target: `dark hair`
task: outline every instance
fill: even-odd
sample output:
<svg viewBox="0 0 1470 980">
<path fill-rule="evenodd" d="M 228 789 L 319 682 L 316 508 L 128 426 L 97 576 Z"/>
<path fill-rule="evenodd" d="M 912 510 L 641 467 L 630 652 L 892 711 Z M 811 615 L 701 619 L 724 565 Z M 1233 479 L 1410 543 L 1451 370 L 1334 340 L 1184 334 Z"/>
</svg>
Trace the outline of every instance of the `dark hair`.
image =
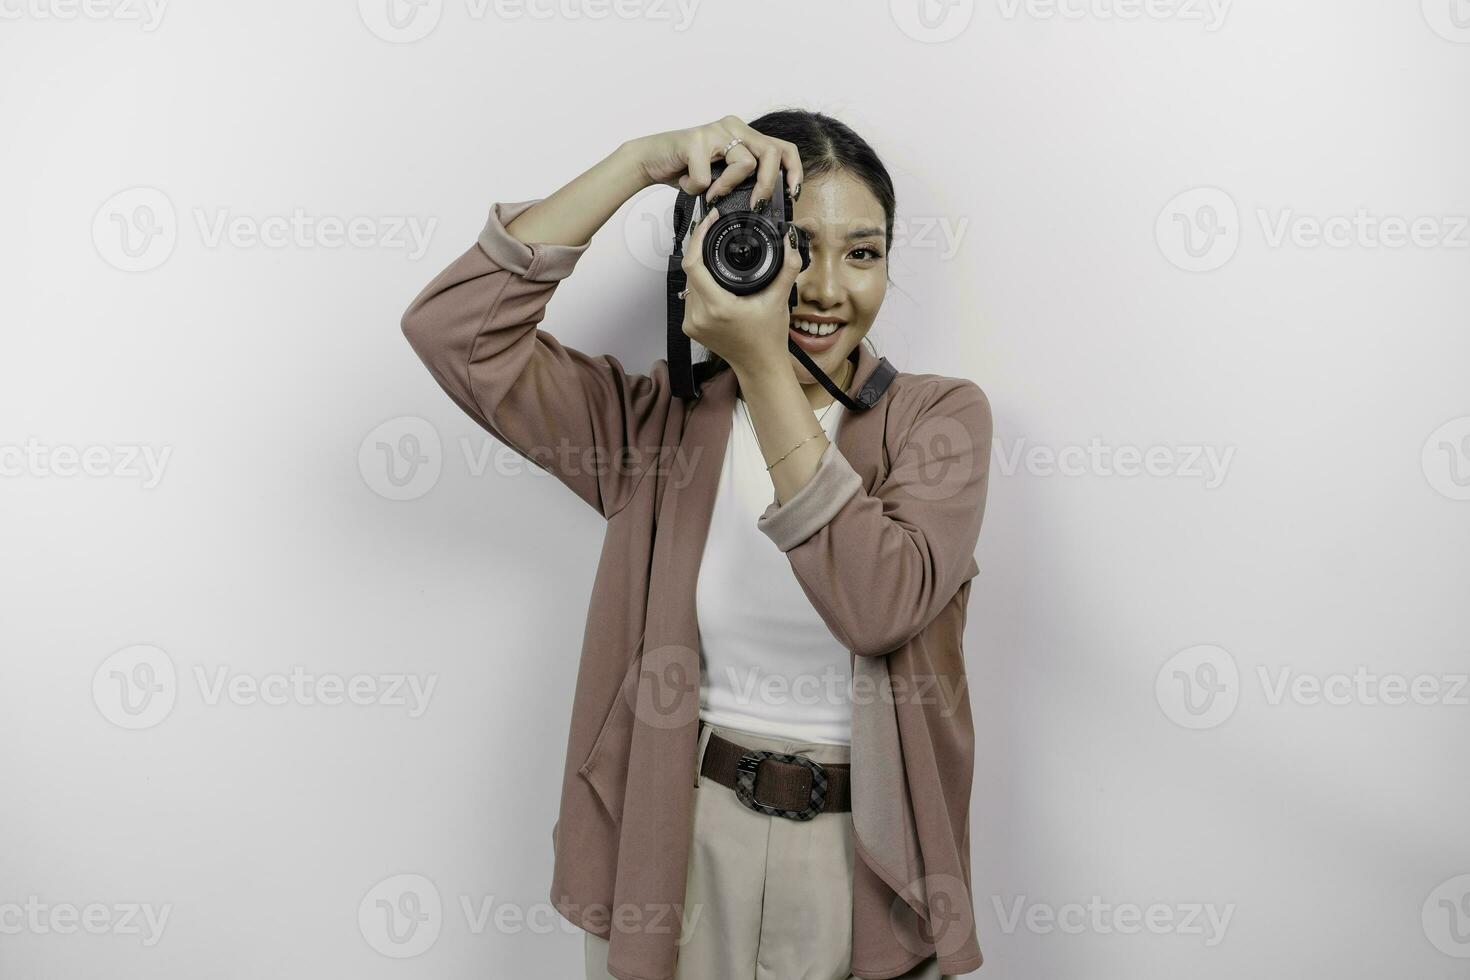
<svg viewBox="0 0 1470 980">
<path fill-rule="evenodd" d="M 750 122 L 750 127 L 765 135 L 792 143 L 797 147 L 801 159 L 804 183 L 824 174 L 846 171 L 863 183 L 879 202 L 885 212 L 885 255 L 891 247 L 895 217 L 896 201 L 892 180 L 886 168 L 870 145 L 843 122 L 822 113 L 795 109 L 785 109 L 768 113 Z M 724 369 L 726 362 L 714 351 L 708 351 L 702 363 L 710 365 L 710 373 Z"/>
</svg>

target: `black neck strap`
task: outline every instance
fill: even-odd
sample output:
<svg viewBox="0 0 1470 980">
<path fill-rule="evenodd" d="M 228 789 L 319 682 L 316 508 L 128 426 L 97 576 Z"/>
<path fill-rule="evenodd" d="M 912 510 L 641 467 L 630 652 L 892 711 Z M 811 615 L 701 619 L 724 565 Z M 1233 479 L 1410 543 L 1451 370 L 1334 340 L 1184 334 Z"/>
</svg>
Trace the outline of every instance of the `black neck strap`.
<svg viewBox="0 0 1470 980">
<path fill-rule="evenodd" d="M 679 294 L 687 288 L 687 278 L 682 267 L 684 239 L 694 224 L 695 198 L 680 190 L 675 201 L 673 250 L 668 263 L 667 288 L 667 359 L 673 393 L 681 399 L 690 400 L 700 397 L 702 384 L 709 376 L 708 362 L 693 364 L 690 338 L 683 332 L 685 301 Z M 850 410 L 859 411 L 871 408 L 883 396 L 898 371 L 882 357 L 854 400 L 820 369 L 807 352 L 788 335 L 788 349 L 826 391 Z M 859 350 L 855 347 L 847 357 L 856 370 L 859 361 Z M 793 285 L 787 308 L 795 308 L 796 289 Z"/>
</svg>

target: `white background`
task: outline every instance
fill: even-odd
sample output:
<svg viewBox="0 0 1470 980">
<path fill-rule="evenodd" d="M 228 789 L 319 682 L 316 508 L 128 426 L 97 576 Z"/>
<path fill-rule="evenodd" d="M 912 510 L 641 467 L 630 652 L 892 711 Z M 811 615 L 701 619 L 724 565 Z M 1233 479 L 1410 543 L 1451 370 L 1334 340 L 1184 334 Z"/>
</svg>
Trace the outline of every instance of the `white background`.
<svg viewBox="0 0 1470 980">
<path fill-rule="evenodd" d="M 787 106 L 825 110 L 866 136 L 891 168 L 909 234 L 892 253 L 893 284 L 873 339 L 898 368 L 974 378 L 993 403 L 996 450 L 966 639 L 978 751 L 972 835 L 976 911 L 990 979 L 1470 976 L 1469 708 L 1470 436 L 1467 132 L 1470 8 L 1461 0 L 1117 3 L 740 3 L 501 6 L 430 0 L 389 22 L 387 0 L 74 6 L 65 0 L 0 0 L 0 104 L 4 119 L 0 317 L 0 568 L 0 977 L 580 977 L 581 934 L 548 911 L 551 844 L 575 672 L 602 523 L 588 507 L 477 429 L 437 387 L 399 334 L 399 316 L 416 292 L 475 239 L 490 203 L 544 197 L 629 137 Z M 552 302 L 545 326 L 566 343 L 643 369 L 662 354 L 662 288 L 648 223 L 669 201 L 650 197 L 615 215 Z M 311 678 L 379 686 L 371 704 L 270 703 L 214 684 L 265 682 L 298 669 Z M 407 945 L 383 937 L 377 900 L 409 893 L 443 905 Z M 263 229 L 299 210 L 315 231 L 278 245 L 213 235 L 218 222 Z M 417 482 L 394 487 L 377 444 L 409 450 L 419 435 Z M 435 685 L 420 708 L 385 695 L 405 674 Z M 364 219 L 360 244 L 337 244 L 329 223 Z M 1127 450 L 1156 452 L 1151 472 L 1119 474 Z M 1160 934 L 1132 927 L 1128 903 L 1166 918 Z M 1311 241 L 1313 222 L 1346 232 L 1335 246 Z M 1382 244 L 1421 218 L 1419 243 Z M 169 915 L 160 935 L 130 905 Z M 429 231 L 422 248 L 398 224 Z"/>
</svg>

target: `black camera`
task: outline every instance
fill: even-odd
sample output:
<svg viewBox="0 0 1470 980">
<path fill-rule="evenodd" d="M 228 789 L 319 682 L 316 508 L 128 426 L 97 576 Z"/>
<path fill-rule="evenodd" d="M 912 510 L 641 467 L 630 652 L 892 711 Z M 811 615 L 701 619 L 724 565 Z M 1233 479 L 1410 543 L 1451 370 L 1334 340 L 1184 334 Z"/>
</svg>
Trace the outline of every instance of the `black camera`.
<svg viewBox="0 0 1470 980">
<path fill-rule="evenodd" d="M 793 202 L 786 184 L 786 171 L 778 166 L 775 196 L 760 212 L 752 210 L 755 174 L 716 201 L 701 197 L 702 217 L 713 205 L 721 215 L 705 234 L 702 258 L 706 268 L 721 287 L 737 295 L 747 295 L 761 291 L 776 278 L 784 262 L 789 246 L 788 231 L 794 230 L 803 270 L 810 264 L 809 238 L 804 230 L 792 224 Z M 711 163 L 711 181 L 717 180 L 727 164 L 722 160 Z"/>
<path fill-rule="evenodd" d="M 784 169 L 778 167 L 775 198 L 758 212 L 751 209 L 755 175 L 722 197 L 711 201 L 679 191 L 674 202 L 673 245 L 666 278 L 668 371 L 673 395 L 686 401 L 700 398 L 702 385 L 716 369 L 709 360 L 693 363 L 690 338 L 682 332 L 688 279 L 682 265 L 684 238 L 713 205 L 721 214 L 705 235 L 701 259 L 706 269 L 721 287 L 738 296 L 760 292 L 779 276 L 793 235 L 804 271 L 810 264 L 810 242 L 807 233 L 792 223 L 794 214 Z M 898 373 L 886 358 L 881 358 L 854 398 L 839 387 L 792 337 L 787 336 L 787 349 L 818 383 L 847 408 L 858 412 L 875 406 Z M 727 165 L 723 160 L 711 161 L 711 180 L 717 179 Z M 797 304 L 797 288 L 794 284 L 786 301 L 789 309 Z M 848 356 L 855 369 L 862 358 L 855 346 Z"/>
</svg>

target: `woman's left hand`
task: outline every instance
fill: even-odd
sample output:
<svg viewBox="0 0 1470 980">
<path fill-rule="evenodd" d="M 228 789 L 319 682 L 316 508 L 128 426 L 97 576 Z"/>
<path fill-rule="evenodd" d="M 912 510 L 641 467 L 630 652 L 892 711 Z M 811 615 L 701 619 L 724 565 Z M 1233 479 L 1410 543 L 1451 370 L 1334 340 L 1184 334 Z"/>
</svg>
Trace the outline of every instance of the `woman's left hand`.
<svg viewBox="0 0 1470 980">
<path fill-rule="evenodd" d="M 718 217 L 718 209 L 714 207 L 694 229 L 682 262 L 688 288 L 683 326 L 684 334 L 722 357 L 740 374 L 786 367 L 790 319 L 789 294 L 801 270 L 801 257 L 795 243 L 795 232 L 789 230 L 784 262 L 775 279 L 760 292 L 739 297 L 717 284 L 702 260 L 705 233 Z"/>
</svg>

